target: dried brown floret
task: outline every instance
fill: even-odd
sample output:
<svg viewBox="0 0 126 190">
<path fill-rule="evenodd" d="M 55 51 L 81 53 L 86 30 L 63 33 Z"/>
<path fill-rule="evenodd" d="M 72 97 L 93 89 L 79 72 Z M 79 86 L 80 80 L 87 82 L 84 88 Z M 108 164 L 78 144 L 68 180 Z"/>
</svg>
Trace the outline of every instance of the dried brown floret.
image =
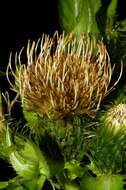
<svg viewBox="0 0 126 190">
<path fill-rule="evenodd" d="M 108 94 L 111 89 L 109 86 L 112 74 L 112 70 L 108 53 L 102 41 L 96 44 L 95 40 L 88 36 L 81 35 L 79 40 L 74 34 L 70 34 L 66 36 L 64 34 L 60 36 L 56 33 L 52 39 L 46 35 L 42 35 L 42 40 L 37 43 L 33 42 L 32 44 L 28 43 L 27 54 L 27 65 L 19 63 L 17 69 L 18 74 L 14 74 L 16 82 L 19 86 L 18 92 L 19 92 L 22 98 L 23 105 L 26 105 L 26 109 L 29 111 L 38 113 L 56 119 L 61 118 L 68 114 L 72 112 L 79 113 L 84 113 L 89 114 L 98 109 L 102 99 Z M 19 61 L 20 63 L 20 58 L 21 54 L 19 56 Z M 9 67 L 11 68 L 11 64 Z"/>
</svg>

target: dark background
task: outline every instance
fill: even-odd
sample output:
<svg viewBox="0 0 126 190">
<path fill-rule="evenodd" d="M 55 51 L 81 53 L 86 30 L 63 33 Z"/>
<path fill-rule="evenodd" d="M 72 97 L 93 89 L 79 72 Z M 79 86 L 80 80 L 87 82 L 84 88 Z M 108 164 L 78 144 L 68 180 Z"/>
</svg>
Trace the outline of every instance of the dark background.
<svg viewBox="0 0 126 190">
<path fill-rule="evenodd" d="M 0 69 L 1 71 L 5 71 L 8 63 L 10 52 L 14 52 L 14 54 L 17 50 L 19 52 L 22 47 L 27 45 L 28 40 L 36 40 L 42 36 L 42 33 L 53 34 L 55 30 L 61 31 L 61 30 L 58 18 L 57 5 L 57 0 L 44 0 L 40 1 L 33 1 L 35 2 L 30 1 L 27 5 L 21 1 L 14 2 L 14 3 L 9 5 L 8 2 L 4 2 L 0 7 L 2 11 L 0 14 L 0 65 Z M 14 174 L 12 168 L 7 166 L 4 161 L 0 160 L 0 181 L 3 180 L 7 180 L 8 176 L 13 176 Z M 126 16 L 126 0 L 119 0 L 118 3 L 118 7 L 117 11 L 119 20 L 123 20 Z M 1 88 L 5 90 L 8 88 L 8 83 L 4 81 L 6 80 L 5 77 L 0 77 L 0 90 Z M 103 0 L 104 3 L 110 2 L 107 0 Z"/>
<path fill-rule="evenodd" d="M 26 6 L 26 2 L 20 1 L 15 1 L 10 3 L 6 1 L 0 3 L 0 71 L 6 71 L 6 66 L 7 68 L 10 52 L 13 52 L 15 55 L 15 52 L 19 52 L 23 46 L 27 46 L 28 39 L 29 40 L 36 40 L 36 41 L 41 37 L 43 33 L 49 34 L 53 34 L 55 30 L 61 30 L 59 24 L 58 19 L 57 4 L 57 0 L 44 0 L 40 1 L 33 1 L 27 2 Z M 0 160 L 0 181 L 5 181 L 15 176 L 15 172 L 13 170 L 11 166 L 1 159 Z M 2 76 L 0 76 L 0 90 L 4 91 L 8 90 L 9 85 L 6 79 L 6 77 Z M 48 182 L 45 186 L 45 189 L 50 189 L 49 186 Z M 18 108 L 17 108 L 16 112 L 20 115 L 20 112 Z"/>
<path fill-rule="evenodd" d="M 0 68 L 4 69 L 8 63 L 9 52 L 13 52 L 20 51 L 21 47 L 27 45 L 27 40 L 36 40 L 40 37 L 41 37 L 42 33 L 46 33 L 50 34 L 54 32 L 55 30 L 59 30 L 58 16 L 57 9 L 57 0 L 44 0 L 40 1 L 33 1 L 35 2 L 30 1 L 28 6 L 23 1 L 19 1 L 9 4 L 11 5 L 5 3 L 1 5 L 0 3 L 0 5 L 1 11 L 3 8 L 3 10 L 0 14 Z"/>
<path fill-rule="evenodd" d="M 3 8 L 3 10 L 0 14 L 0 66 L 0 70 L 5 70 L 6 66 L 7 66 L 10 52 L 14 52 L 19 51 L 22 47 L 27 45 L 27 41 L 30 39 L 31 40 L 37 40 L 42 34 L 43 33 L 53 34 L 55 30 L 61 31 L 61 30 L 58 18 L 57 4 L 58 0 L 43 0 L 41 1 L 29 2 L 29 6 L 22 2 L 23 1 L 14 2 L 13 4 L 7 5 L 5 1 L 5 6 L 4 4 L 0 5 L 1 11 Z M 119 20 L 123 20 L 126 16 L 126 0 L 118 0 L 118 7 L 117 11 L 118 17 Z M 109 4 L 107 3 L 111 0 L 102 0 L 104 4 Z M 8 9 L 6 8 L 8 5 Z"/>
</svg>

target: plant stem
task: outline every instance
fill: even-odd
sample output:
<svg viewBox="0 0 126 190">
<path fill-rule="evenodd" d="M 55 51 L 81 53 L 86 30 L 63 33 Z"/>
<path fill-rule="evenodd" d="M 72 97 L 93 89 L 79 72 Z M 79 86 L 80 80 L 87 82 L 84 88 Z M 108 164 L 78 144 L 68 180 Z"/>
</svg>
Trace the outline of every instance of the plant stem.
<svg viewBox="0 0 126 190">
<path fill-rule="evenodd" d="M 57 178 L 63 190 L 79 190 L 79 188 L 77 184 L 76 185 L 75 181 L 71 181 L 67 178 L 65 177 L 63 173 L 59 173 L 61 174 L 58 174 Z"/>
<path fill-rule="evenodd" d="M 41 175 L 38 180 L 37 183 L 37 190 L 41 190 L 45 182 L 46 178 L 44 175 Z"/>
</svg>

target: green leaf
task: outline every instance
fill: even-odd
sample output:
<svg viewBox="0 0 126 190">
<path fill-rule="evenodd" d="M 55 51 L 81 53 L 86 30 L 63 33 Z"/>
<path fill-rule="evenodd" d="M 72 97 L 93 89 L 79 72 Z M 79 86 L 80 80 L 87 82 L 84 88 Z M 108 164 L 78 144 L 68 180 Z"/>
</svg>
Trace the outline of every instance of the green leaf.
<svg viewBox="0 0 126 190">
<path fill-rule="evenodd" d="M 82 179 L 80 186 L 80 190 L 94 190 L 92 189 L 99 190 L 123 190 L 123 185 L 126 183 L 122 180 L 124 180 L 124 177 L 120 175 L 102 175 L 104 176 L 96 177 L 84 176 Z"/>
<path fill-rule="evenodd" d="M 80 163 L 76 163 L 75 161 L 75 164 L 73 160 L 73 163 L 71 162 L 72 163 L 66 162 L 65 167 L 66 170 L 67 168 L 69 178 L 72 180 L 76 179 L 78 177 L 82 177 L 84 173 L 84 167 L 83 169 L 80 165 Z"/>
<path fill-rule="evenodd" d="M 22 185 L 26 190 L 41 190 L 45 182 L 46 178 L 46 177 L 41 175 L 41 177 L 40 175 L 38 179 L 34 179 L 29 181 L 24 182 Z"/>
<path fill-rule="evenodd" d="M 17 177 L 13 178 L 8 181 L 2 182 L 0 182 L 0 190 L 2 189 L 3 190 L 3 189 L 6 190 L 41 190 L 43 186 L 46 179 L 46 177 L 41 175 L 38 179 L 35 178 L 31 180 L 24 180 L 21 178 Z"/>
<path fill-rule="evenodd" d="M 124 27 L 125 30 L 126 28 L 126 19 L 123 20 L 118 23 L 122 24 L 120 25 Z"/>
<path fill-rule="evenodd" d="M 17 150 L 12 151 L 10 154 L 10 161 L 17 174 L 23 178 L 28 180 L 32 179 L 37 178 L 40 174 L 46 176 L 48 179 L 50 176 L 50 170 L 48 164 L 44 155 L 36 145 L 32 142 L 27 139 L 25 139 L 25 142 L 23 136 L 22 138 L 17 137 L 17 141 L 15 140 L 16 141 L 14 145 L 14 143 L 11 139 L 11 135 L 9 131 L 9 129 L 7 129 L 6 140 L 9 147 L 13 145 L 17 146 Z M 18 150 L 18 147 L 20 147 L 23 146 L 23 148 L 19 148 Z M 20 145 L 19 143 L 20 141 Z"/>
<path fill-rule="evenodd" d="M 10 185 L 6 188 L 3 190 L 27 190 L 25 189 L 21 186 L 16 186 L 12 184 L 13 185 Z"/>
<path fill-rule="evenodd" d="M 111 34 L 113 31 L 114 25 L 116 21 L 117 15 L 116 16 L 117 6 L 117 0 L 111 0 L 109 4 L 108 5 L 108 1 L 104 1 L 104 2 L 97 13 L 96 18 L 99 30 L 100 30 L 101 35 L 105 37 L 105 39 L 109 37 L 106 35 L 111 35 Z"/>
<path fill-rule="evenodd" d="M 111 0 L 111 1 L 107 10 L 107 18 L 112 26 L 114 22 L 115 21 L 116 13 L 117 9 L 116 11 L 117 7 L 117 0 Z"/>
<path fill-rule="evenodd" d="M 0 182 L 0 189 L 6 188 L 8 186 L 8 182 Z"/>
<path fill-rule="evenodd" d="M 99 32 L 95 18 L 95 16 L 101 5 L 101 1 L 99 0 L 59 0 L 59 16 L 60 22 L 62 29 L 68 32 L 69 32 L 73 31 L 79 33 L 77 34 L 83 33 L 87 33 L 85 34 L 92 33 L 98 34 Z"/>
<path fill-rule="evenodd" d="M 15 177 L 13 178 L 8 181 L 0 182 L 0 189 L 1 189 L 4 190 L 2 189 L 7 190 L 23 190 L 25 189 L 21 186 L 22 180 L 17 177 Z"/>
</svg>

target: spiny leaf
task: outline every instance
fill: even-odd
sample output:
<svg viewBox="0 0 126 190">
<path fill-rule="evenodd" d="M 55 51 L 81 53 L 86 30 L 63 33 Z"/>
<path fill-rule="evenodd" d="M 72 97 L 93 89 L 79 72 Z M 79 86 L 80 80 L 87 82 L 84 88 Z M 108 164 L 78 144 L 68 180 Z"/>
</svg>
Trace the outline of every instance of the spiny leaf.
<svg viewBox="0 0 126 190">
<path fill-rule="evenodd" d="M 101 1 L 99 0 L 59 0 L 59 17 L 61 25 L 62 28 L 68 32 L 73 31 L 77 32 L 78 34 L 83 32 L 86 33 L 93 33 L 97 34 L 99 33 L 97 25 L 95 18 L 95 15 L 99 9 L 101 5 Z"/>
<path fill-rule="evenodd" d="M 24 141 L 24 139 L 20 137 L 20 139 L 18 140 L 22 141 L 21 145 L 25 145 L 23 146 L 25 147 L 19 150 L 16 150 L 12 152 L 11 151 L 10 157 L 10 161 L 13 167 L 19 176 L 20 176 L 25 179 L 31 179 L 36 178 L 41 174 L 47 177 L 47 179 L 50 175 L 50 172 L 48 164 L 47 164 L 45 156 L 43 154 L 36 145 L 27 139 L 27 141 Z M 6 140 L 7 144 L 9 147 L 13 145 L 14 143 L 13 143 L 11 139 L 11 135 L 8 129 L 7 128 Z M 15 144 L 15 145 L 19 145 L 17 144 Z"/>
<path fill-rule="evenodd" d="M 119 175 L 111 175 L 107 174 L 109 175 L 104 175 L 99 177 L 95 177 L 94 179 L 94 177 L 84 176 L 82 179 L 80 187 L 80 190 L 93 190 L 95 187 L 95 190 L 123 190 L 123 185 L 126 183 L 122 180 L 124 180 L 124 177 Z"/>
<path fill-rule="evenodd" d="M 6 188 L 8 186 L 8 182 L 0 182 L 0 189 Z"/>
<path fill-rule="evenodd" d="M 113 25 L 115 19 L 117 6 L 117 0 L 111 0 L 111 1 L 108 8 L 107 13 L 107 19 L 109 19 L 111 24 Z"/>
</svg>

